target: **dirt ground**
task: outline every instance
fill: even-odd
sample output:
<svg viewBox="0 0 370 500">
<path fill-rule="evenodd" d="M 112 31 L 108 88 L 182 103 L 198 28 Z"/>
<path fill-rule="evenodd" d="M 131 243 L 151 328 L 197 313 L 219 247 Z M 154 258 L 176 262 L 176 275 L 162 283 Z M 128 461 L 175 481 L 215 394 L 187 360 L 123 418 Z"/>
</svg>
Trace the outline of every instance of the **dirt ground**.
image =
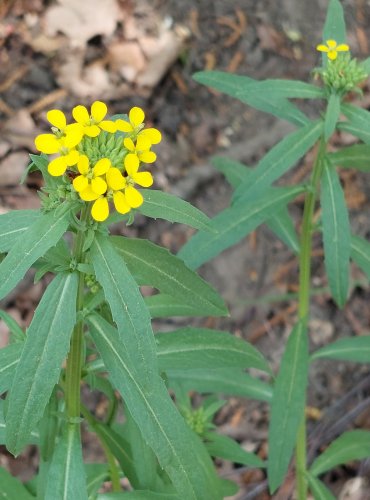
<svg viewBox="0 0 370 500">
<path fill-rule="evenodd" d="M 84 0 L 76 3 L 71 0 L 0 0 L 0 214 L 11 209 L 36 208 L 41 180 L 37 173 L 29 176 L 25 185 L 18 184 L 30 153 L 35 152 L 33 140 L 38 133 L 47 130 L 46 111 L 54 107 L 69 112 L 77 104 L 88 104 L 97 98 L 107 102 L 112 113 L 125 112 L 133 105 L 143 106 L 147 113 L 147 121 L 160 129 L 164 138 L 158 149 L 158 160 L 153 168 L 156 187 L 183 197 L 211 216 L 228 206 L 231 191 L 225 180 L 211 167 L 210 158 L 217 153 L 254 165 L 263 154 L 290 130 L 290 126 L 199 85 L 191 78 L 194 72 L 206 69 L 224 70 L 257 78 L 292 78 L 310 81 L 312 68 L 320 61 L 314 46 L 320 42 L 327 1 L 298 2 L 294 0 L 147 0 Z M 297 303 L 285 296 L 297 290 L 297 259 L 263 225 L 252 235 L 201 268 L 200 272 L 223 296 L 230 308 L 230 318 L 202 321 L 194 323 L 231 331 L 256 345 L 277 369 L 290 330 L 295 321 Z M 311 453 L 345 430 L 353 427 L 370 428 L 370 372 L 367 366 L 320 361 L 310 371 L 309 404 L 312 409 L 308 424 Z M 370 325 L 370 290 L 365 277 L 353 267 L 351 295 L 344 309 L 338 310 L 325 291 L 312 298 L 311 348 L 317 348 L 342 336 L 367 332 Z M 237 439 L 248 449 L 266 457 L 268 407 L 260 403 L 230 397 L 229 405 L 216 416 L 221 431 Z M 370 191 L 368 178 L 349 170 L 342 177 L 354 232 L 370 237 Z M 369 499 L 370 460 L 338 468 L 323 478 L 338 498 Z M 187 227 L 138 217 L 131 228 L 117 226 L 117 232 L 148 238 L 176 252 L 193 232 Z M 370 4 L 364 0 L 343 1 L 349 31 L 348 40 L 352 50 L 360 58 L 369 56 Z M 218 461 L 220 474 L 237 481 L 242 488 L 235 499 L 268 499 L 264 474 Z M 1 305 L 24 326 L 28 325 L 43 290 L 43 283 L 33 286 L 31 277 Z M 1 447 L 0 463 L 23 479 L 29 478 L 35 469 L 37 458 L 32 448 L 16 461 Z M 312 281 L 317 288 L 326 287 L 320 241 L 316 239 Z M 99 459 L 102 451 L 86 436 L 86 455 L 90 460 Z M 309 173 L 311 155 L 292 172 L 301 180 Z M 302 199 L 290 208 L 298 226 L 302 211 Z M 279 500 L 290 498 L 292 479 L 288 478 Z M 352 139 L 343 134 L 334 137 L 334 145 L 347 144 Z M 7 344 L 7 329 L 0 323 L 0 346 Z M 370 88 L 365 86 L 362 107 L 370 107 Z M 167 323 L 155 322 L 158 329 L 185 323 L 177 319 Z M 305 103 L 304 110 L 313 115 L 320 111 Z"/>
</svg>

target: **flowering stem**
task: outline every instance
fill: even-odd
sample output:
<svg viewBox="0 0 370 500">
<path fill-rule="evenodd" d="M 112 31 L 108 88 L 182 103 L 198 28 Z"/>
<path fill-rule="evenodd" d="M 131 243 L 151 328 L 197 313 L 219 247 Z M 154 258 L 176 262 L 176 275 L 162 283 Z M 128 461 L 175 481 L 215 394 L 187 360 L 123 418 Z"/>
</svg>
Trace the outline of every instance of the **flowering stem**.
<svg viewBox="0 0 370 500">
<path fill-rule="evenodd" d="M 310 286 L 311 276 L 311 259 L 312 247 L 313 219 L 316 196 L 320 184 L 324 163 L 324 157 L 326 149 L 326 143 L 323 137 L 320 141 L 314 165 L 311 179 L 308 191 L 305 200 L 302 225 L 299 261 L 299 291 L 298 295 L 299 303 L 298 312 L 299 320 L 307 323 L 309 312 Z M 304 417 L 298 432 L 296 446 L 296 466 L 297 496 L 298 500 L 306 500 L 307 496 L 306 463 L 306 422 Z M 305 335 L 305 329 L 302 329 L 303 335 Z"/>
<path fill-rule="evenodd" d="M 83 342 L 84 340 L 83 333 L 84 323 L 81 319 L 75 325 L 71 340 L 70 351 L 67 359 L 66 372 L 66 378 L 65 389 L 67 413 L 70 423 L 77 423 L 80 416 L 80 385 L 82 365 Z M 73 256 L 77 263 L 82 263 L 84 258 L 83 249 L 85 234 L 85 225 L 89 217 L 89 208 L 86 204 L 81 212 L 81 227 L 78 231 L 75 240 L 73 252 Z M 83 272 L 79 272 L 79 277 L 76 307 L 77 314 L 83 309 L 84 301 L 84 295 L 85 281 Z"/>
</svg>

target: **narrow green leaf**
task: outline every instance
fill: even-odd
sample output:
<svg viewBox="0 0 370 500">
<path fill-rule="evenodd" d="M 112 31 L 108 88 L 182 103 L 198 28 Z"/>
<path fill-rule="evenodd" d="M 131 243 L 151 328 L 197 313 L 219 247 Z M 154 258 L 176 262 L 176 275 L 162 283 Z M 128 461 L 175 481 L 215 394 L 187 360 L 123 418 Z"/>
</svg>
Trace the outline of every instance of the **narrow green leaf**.
<svg viewBox="0 0 370 500">
<path fill-rule="evenodd" d="M 180 299 L 161 293 L 151 296 L 145 297 L 145 303 L 152 318 L 181 317 L 202 317 L 209 316 L 208 312 L 204 310 L 201 305 L 188 305 L 181 299 Z M 225 312 L 221 312 L 218 314 L 213 313 L 213 316 L 225 316 Z"/>
<path fill-rule="evenodd" d="M 48 472 L 45 497 L 45 500 L 67 500 L 72 499 L 87 500 L 87 492 L 85 472 L 82 455 L 81 442 L 79 424 L 66 424 L 64 431 L 58 443 Z"/>
<path fill-rule="evenodd" d="M 333 166 L 337 166 L 349 168 L 354 168 L 361 171 L 368 172 L 370 171 L 370 145 L 366 144 L 356 144 L 356 145 L 345 147 L 334 153 L 329 153 L 327 156 L 330 162 Z"/>
<path fill-rule="evenodd" d="M 361 64 L 364 70 L 367 74 L 370 74 L 370 57 L 369 57 L 362 61 L 361 60 Z"/>
<path fill-rule="evenodd" d="M 109 479 L 108 465 L 104 463 L 88 463 L 84 465 L 85 469 L 86 479 L 86 484 L 88 496 L 89 500 L 96 500 L 98 492 L 104 481 L 108 481 Z"/>
<path fill-rule="evenodd" d="M 227 309 L 224 302 L 214 289 L 193 271 L 187 268 L 182 260 L 171 254 L 168 250 L 143 239 L 127 238 L 120 236 L 111 238 L 115 250 L 123 257 L 125 263 L 139 285 L 150 285 L 165 294 L 179 299 L 191 307 L 203 309 L 205 315 L 214 315 L 218 316 L 227 314 Z"/>
<path fill-rule="evenodd" d="M 300 185 L 295 187 L 277 188 L 270 188 L 256 200 L 249 202 L 239 203 L 228 208 L 218 214 L 212 221 L 213 228 L 219 232 L 215 233 L 208 233 L 201 231 L 197 233 L 183 246 L 178 255 L 182 259 L 189 268 L 194 269 L 213 258 L 226 249 L 240 241 L 241 239 L 251 232 L 268 218 L 273 210 L 278 210 L 305 190 Z"/>
<path fill-rule="evenodd" d="M 197 82 L 206 85 L 233 97 L 234 97 L 256 109 L 300 126 L 306 124 L 308 120 L 307 116 L 287 99 L 280 95 L 271 97 L 268 93 L 262 92 L 254 92 L 254 95 L 250 97 L 247 91 L 249 86 L 257 86 L 262 83 L 246 76 L 234 75 L 226 72 L 216 71 L 205 71 L 196 73 L 193 77 Z"/>
<path fill-rule="evenodd" d="M 136 283 L 127 268 L 125 264 L 113 245 L 111 239 L 98 233 L 91 248 L 91 257 L 96 276 L 104 291 L 105 297 L 110 307 L 113 318 L 117 325 L 119 337 L 138 372 L 143 379 L 149 380 L 157 371 L 156 346 L 151 326 L 151 319 L 143 298 Z"/>
<path fill-rule="evenodd" d="M 334 39 L 338 44 L 346 42 L 346 29 L 344 17 L 343 9 L 339 0 L 331 0 L 328 7 L 326 19 L 323 30 L 323 41 Z"/>
<path fill-rule="evenodd" d="M 158 190 L 145 189 L 140 191 L 144 198 L 144 202 L 138 209 L 139 212 L 146 216 L 156 219 L 158 218 L 167 220 L 171 222 L 181 223 L 197 229 L 210 230 L 209 218 L 201 211 L 182 199 L 168 193 Z"/>
<path fill-rule="evenodd" d="M 70 337 L 76 321 L 76 315 L 75 311 L 78 281 L 78 275 L 74 274 L 59 274 L 47 288 L 36 310 L 27 334 L 20 360 L 18 364 L 9 396 L 9 405 L 7 413 L 7 447 L 13 454 L 17 455 L 28 441 L 30 434 L 42 416 L 47 403 L 58 380 L 62 363 L 68 353 Z"/>
<path fill-rule="evenodd" d="M 9 345 L 5 347 L 0 350 L 0 394 L 1 394 L 9 389 L 11 385 L 17 365 L 20 359 L 23 347 L 23 343 L 18 342 Z"/>
<path fill-rule="evenodd" d="M 329 98 L 327 108 L 325 115 L 324 128 L 324 137 L 327 142 L 335 130 L 340 114 L 341 108 L 341 99 L 340 95 L 332 93 Z"/>
<path fill-rule="evenodd" d="M 314 461 L 309 470 L 312 475 L 317 476 L 339 465 L 355 460 L 361 460 L 370 456 L 370 431 L 360 430 L 353 430 L 344 433 L 329 445 L 327 449 Z"/>
<path fill-rule="evenodd" d="M 9 329 L 11 334 L 11 339 L 13 339 L 17 342 L 23 342 L 25 339 L 25 333 L 15 319 L 3 310 L 0 310 L 0 318 L 6 325 Z"/>
<path fill-rule="evenodd" d="M 18 479 L 14 477 L 7 471 L 4 468 L 0 467 L 0 498 L 7 500 L 35 500 L 33 496 L 29 493 L 25 487 Z"/>
<path fill-rule="evenodd" d="M 364 363 L 370 363 L 370 335 L 362 335 L 357 337 L 353 337 L 343 338 L 324 347 L 314 352 L 311 356 L 311 361 L 322 358 L 335 359 L 355 362 Z"/>
<path fill-rule="evenodd" d="M 310 488 L 311 491 L 314 497 L 314 500 L 335 500 L 335 497 L 333 495 L 325 485 L 318 479 L 311 475 L 312 474 L 307 473 L 307 477 Z"/>
<path fill-rule="evenodd" d="M 307 152 L 315 143 L 323 132 L 323 123 L 320 119 L 316 121 L 310 121 L 307 125 L 288 135 L 272 148 L 263 158 L 251 174 L 235 191 L 233 199 L 238 204 L 242 204 L 250 202 L 253 198 L 257 198 L 263 190 L 264 190 L 291 168 L 300 158 L 304 156 Z"/>
<path fill-rule="evenodd" d="M 67 209 L 64 214 L 57 219 L 52 211 L 39 217 L 36 220 L 22 235 L 22 237 L 17 239 L 7 255 L 0 265 L 0 299 L 6 296 L 18 283 L 24 276 L 27 270 L 33 265 L 35 261 L 46 253 L 48 249 L 55 245 L 67 229 L 69 224 L 69 212 Z"/>
<path fill-rule="evenodd" d="M 342 104 L 341 110 L 348 120 L 348 122 L 341 122 L 338 126 L 339 129 L 346 131 L 359 138 L 365 143 L 370 144 L 370 112 L 364 109 L 355 106 L 350 104 Z"/>
<path fill-rule="evenodd" d="M 172 387 L 172 382 L 179 384 L 186 390 L 194 390 L 200 393 L 206 393 L 210 392 L 219 393 L 270 402 L 272 398 L 272 387 L 266 383 L 254 378 L 238 369 L 228 368 L 219 368 L 211 370 L 210 369 L 176 370 L 167 370 L 166 372 L 169 382 L 169 386 Z"/>
<path fill-rule="evenodd" d="M 0 252 L 7 252 L 11 249 L 18 238 L 25 233 L 25 232 L 40 216 L 40 210 L 14 210 L 0 216 Z"/>
<path fill-rule="evenodd" d="M 190 369 L 213 369 L 226 367 L 245 368 L 256 368 L 267 372 L 271 372 L 268 364 L 260 352 L 255 349 L 251 344 L 228 333 L 210 329 L 185 327 L 172 332 L 160 333 L 155 336 L 158 347 L 158 358 L 160 369 L 164 371 L 172 369 L 178 369 L 183 370 Z"/>
<path fill-rule="evenodd" d="M 299 426 L 304 416 L 305 398 L 305 391 L 307 383 L 308 367 L 308 341 L 305 323 L 301 321 L 293 329 L 288 340 L 274 388 L 271 409 L 269 436 L 268 478 L 271 494 L 275 491 L 282 482 L 287 471 L 294 447 Z"/>
<path fill-rule="evenodd" d="M 128 409 L 142 433 L 144 438 L 155 453 L 161 466 L 167 473 L 181 497 L 191 500 L 217 500 L 221 498 L 218 492 L 218 480 L 208 455 L 196 435 L 192 433 L 176 409 L 161 378 L 154 371 L 150 380 L 146 380 L 141 374 L 140 366 L 135 366 L 136 362 L 132 357 L 113 327 L 99 316 L 93 315 L 88 318 L 92 337 L 108 371 L 111 380 L 124 399 Z M 195 465 L 193 456 L 198 457 Z"/>
<path fill-rule="evenodd" d="M 351 257 L 353 260 L 367 276 L 370 281 L 370 242 L 360 237 L 352 235 L 351 240 Z"/>
<path fill-rule="evenodd" d="M 340 181 L 335 169 L 326 163 L 322 176 L 321 193 L 322 223 L 322 227 L 325 258 L 325 266 L 331 291 L 333 298 L 339 307 L 343 307 L 347 299 L 349 275 L 350 243 L 351 236 L 349 218 L 343 191 L 341 186 Z"/>
<path fill-rule="evenodd" d="M 302 81 L 283 79 L 268 79 L 261 81 L 252 81 L 243 89 L 237 91 L 237 97 L 242 99 L 247 94 L 249 94 L 248 99 L 252 99 L 256 96 L 263 96 L 267 94 L 269 98 L 273 100 L 281 98 L 292 98 L 309 99 L 324 98 L 325 94 L 322 88 Z"/>
<path fill-rule="evenodd" d="M 264 468 L 265 464 L 262 459 L 253 453 L 245 451 L 239 444 L 232 439 L 226 436 L 209 432 L 206 436 L 206 442 L 205 444 L 208 451 L 212 457 L 216 457 L 231 461 L 235 463 L 241 464 L 252 467 Z"/>
<path fill-rule="evenodd" d="M 6 426 L 5 419 L 4 404 L 4 400 L 0 399 L 0 445 L 5 445 L 6 441 Z M 39 442 L 39 433 L 36 431 L 32 431 L 30 437 L 28 444 L 36 444 L 36 446 Z"/>
<path fill-rule="evenodd" d="M 180 497 L 178 495 L 170 493 L 159 493 L 147 490 L 139 490 L 135 491 L 121 493 L 106 493 L 98 495 L 98 500 L 180 500 Z"/>
</svg>

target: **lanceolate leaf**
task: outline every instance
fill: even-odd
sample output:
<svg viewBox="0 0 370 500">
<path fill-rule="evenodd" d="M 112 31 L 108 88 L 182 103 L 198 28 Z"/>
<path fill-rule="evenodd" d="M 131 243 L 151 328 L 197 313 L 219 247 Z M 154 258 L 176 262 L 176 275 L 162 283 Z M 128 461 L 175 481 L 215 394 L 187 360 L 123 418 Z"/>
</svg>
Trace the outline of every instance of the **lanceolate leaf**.
<svg viewBox="0 0 370 500">
<path fill-rule="evenodd" d="M 24 276 L 27 270 L 33 265 L 35 261 L 46 253 L 48 249 L 55 245 L 67 229 L 69 222 L 69 211 L 67 210 L 62 214 L 57 219 L 52 211 L 37 218 L 35 222 L 23 233 L 21 238 L 18 238 L 6 257 L 0 264 L 0 299 L 7 295 L 17 284 Z"/>
<path fill-rule="evenodd" d="M 173 222 L 182 223 L 197 229 L 210 230 L 209 218 L 202 212 L 187 202 L 179 198 L 178 197 L 162 191 L 145 189 L 146 190 L 140 190 L 144 198 L 144 202 L 138 209 L 139 212 L 149 217 L 156 219 L 158 218 L 167 220 Z"/>
<path fill-rule="evenodd" d="M 258 456 L 253 453 L 245 451 L 239 444 L 232 439 L 226 436 L 217 434 L 213 432 L 209 432 L 206 436 L 206 447 L 211 456 L 225 459 L 237 463 L 253 467 L 263 468 L 265 465 L 263 461 Z"/>
<path fill-rule="evenodd" d="M 23 347 L 23 343 L 19 342 L 8 345 L 0 350 L 0 394 L 8 390 L 12 382 L 16 368 L 20 358 Z"/>
<path fill-rule="evenodd" d="M 46 405 L 58 380 L 62 363 L 68 353 L 70 337 L 76 321 L 76 315 L 75 310 L 78 280 L 77 274 L 61 274 L 57 276 L 45 291 L 28 330 L 21 357 L 17 367 L 9 397 L 9 405 L 7 413 L 7 447 L 13 454 L 17 455 L 28 441 L 31 432 L 42 416 Z"/>
<path fill-rule="evenodd" d="M 34 500 L 34 497 L 30 494 L 22 483 L 8 472 L 4 468 L 0 467 L 0 497 L 6 500 L 14 500 L 12 499 L 21 500 Z"/>
<path fill-rule="evenodd" d="M 350 227 L 348 213 L 343 191 L 337 174 L 335 169 L 326 163 L 323 173 L 321 192 L 322 226 L 325 256 L 325 265 L 331 291 L 333 297 L 340 308 L 346 303 L 348 288 L 350 247 Z"/>
<path fill-rule="evenodd" d="M 341 122 L 339 128 L 342 130 L 346 131 L 359 138 L 365 143 L 370 144 L 370 112 L 364 109 L 349 104 L 345 104 L 341 106 L 341 110 L 348 120 L 348 122 Z"/>
<path fill-rule="evenodd" d="M 357 337 L 353 337 L 343 338 L 318 350 L 311 355 L 311 361 L 322 358 L 335 359 L 364 363 L 370 363 L 370 335 L 362 335 Z"/>
<path fill-rule="evenodd" d="M 343 167 L 354 168 L 361 171 L 368 172 L 370 171 L 370 145 L 366 144 L 356 144 L 356 145 L 345 147 L 334 153 L 329 153 L 327 156 L 330 162 L 334 166 L 338 166 Z"/>
<path fill-rule="evenodd" d="M 147 490 L 138 490 L 129 492 L 121 493 L 106 493 L 98 495 L 98 500 L 180 500 L 180 497 L 178 495 L 170 493 L 159 493 Z"/>
<path fill-rule="evenodd" d="M 102 483 L 109 480 L 109 476 L 108 465 L 103 463 L 85 463 L 86 479 L 86 484 L 89 500 L 96 500 L 98 491 L 102 485 Z"/>
<path fill-rule="evenodd" d="M 307 477 L 310 488 L 311 491 L 314 497 L 314 500 L 335 500 L 335 498 L 331 492 L 328 489 L 320 480 L 313 476 L 309 473 L 307 473 Z"/>
<path fill-rule="evenodd" d="M 268 187 L 292 167 L 316 142 L 322 133 L 323 129 L 323 122 L 320 120 L 311 122 L 310 121 L 307 125 L 288 135 L 283 139 L 268 152 L 259 163 L 252 173 L 236 190 L 234 196 L 235 203 L 243 204 L 248 200 L 254 199 L 260 195 L 261 191 Z"/>
<path fill-rule="evenodd" d="M 325 96 L 323 89 L 317 86 L 305 82 L 293 80 L 268 79 L 261 81 L 253 81 L 243 89 L 237 92 L 237 97 L 242 98 L 248 94 L 248 99 L 253 99 L 253 97 L 258 96 L 268 95 L 269 99 L 290 98 L 313 99 L 320 98 L 324 98 Z"/>
<path fill-rule="evenodd" d="M 269 366 L 261 354 L 252 345 L 241 339 L 235 337 L 228 333 L 202 328 L 193 328 L 187 327 L 172 332 L 160 333 L 156 335 L 156 339 L 158 347 L 158 357 L 160 369 L 165 371 L 169 369 L 210 369 L 226 367 L 245 368 L 256 368 L 270 373 Z"/>
<path fill-rule="evenodd" d="M 269 217 L 272 211 L 278 210 L 303 191 L 303 187 L 297 186 L 296 187 L 278 188 L 270 188 L 257 199 L 250 202 L 239 203 L 228 208 L 217 215 L 212 221 L 213 228 L 219 232 L 215 233 L 208 233 L 201 231 L 195 234 L 182 248 L 178 254 L 180 258 L 184 260 L 186 265 L 192 269 L 195 269 L 205 262 L 213 258 L 227 248 L 235 244 L 252 231 Z"/>
<path fill-rule="evenodd" d="M 346 40 L 346 29 L 345 25 L 343 9 L 341 4 L 339 0 L 330 0 L 325 23 L 323 31 L 323 40 L 325 41 L 330 39 L 334 39 L 338 44 L 344 43 Z"/>
<path fill-rule="evenodd" d="M 339 465 L 351 461 L 370 457 L 370 431 L 360 430 L 347 431 L 329 445 L 329 447 L 315 460 L 310 469 L 310 473 L 315 476 L 317 476 Z"/>
<path fill-rule="evenodd" d="M 7 252 L 11 249 L 15 242 L 40 216 L 40 211 L 36 210 L 15 210 L 4 214 L 0 215 L 0 252 Z"/>
<path fill-rule="evenodd" d="M 302 320 L 294 328 L 288 340 L 274 388 L 271 410 L 269 438 L 268 477 L 270 489 L 272 494 L 282 482 L 288 468 L 297 436 L 298 428 L 304 416 L 305 394 L 308 370 L 308 344 L 306 326 Z"/>
<path fill-rule="evenodd" d="M 360 237 L 356 236 L 351 236 L 351 257 L 355 263 L 359 266 L 369 279 L 370 281 L 370 242 Z"/>
<path fill-rule="evenodd" d="M 125 346 L 113 327 L 99 316 L 89 316 L 92 337 L 108 371 L 111 381 L 121 393 L 132 416 L 142 433 L 144 438 L 155 453 L 161 466 L 167 473 L 181 497 L 191 500 L 217 500 L 221 498 L 218 492 L 218 481 L 207 453 L 195 434 L 191 432 L 177 411 L 161 378 L 154 371 L 149 381 L 141 376 L 140 367 L 134 366 L 136 362 L 128 352 Z M 198 457 L 195 464 L 193 456 Z"/>
<path fill-rule="evenodd" d="M 341 98 L 339 94 L 332 93 L 329 98 L 328 103 L 327 109 L 325 114 L 324 131 L 324 137 L 326 141 L 330 138 L 334 131 L 338 120 L 340 115 L 340 110 Z"/>
<path fill-rule="evenodd" d="M 152 318 L 159 318 L 179 316 L 188 317 L 204 317 L 209 315 L 206 309 L 205 310 L 201 304 L 187 304 L 181 299 L 165 294 L 162 293 L 151 296 L 145 297 L 145 303 Z M 221 312 L 218 315 L 213 312 L 213 316 L 226 316 L 224 311 Z"/>
<path fill-rule="evenodd" d="M 85 472 L 83 464 L 79 424 L 65 424 L 65 428 L 56 448 L 52 460 L 48 473 L 48 478 L 46 486 L 45 500 L 67 500 L 72 499 L 87 500 L 87 492 Z"/>
<path fill-rule="evenodd" d="M 226 305 L 214 289 L 193 271 L 187 268 L 182 260 L 171 254 L 165 249 L 146 240 L 130 238 L 126 238 L 119 236 L 111 239 L 116 250 L 123 258 L 129 270 L 139 285 L 150 285 L 163 293 L 179 299 L 190 306 L 203 309 L 205 315 L 218 315 L 227 314 Z"/>
</svg>

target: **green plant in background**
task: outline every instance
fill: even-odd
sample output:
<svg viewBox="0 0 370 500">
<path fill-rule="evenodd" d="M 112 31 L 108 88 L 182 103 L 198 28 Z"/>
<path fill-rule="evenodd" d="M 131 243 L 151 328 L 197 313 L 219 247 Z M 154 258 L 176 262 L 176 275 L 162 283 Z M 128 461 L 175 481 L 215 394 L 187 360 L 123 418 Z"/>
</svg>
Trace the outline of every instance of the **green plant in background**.
<svg viewBox="0 0 370 500">
<path fill-rule="evenodd" d="M 316 49 L 323 53 L 321 68 L 315 69 L 314 74 L 322 81 L 322 87 L 298 81 L 280 80 L 257 81 L 250 78 L 216 71 L 196 73 L 195 80 L 238 99 L 252 107 L 288 121 L 298 128 L 285 137 L 266 154 L 254 169 L 232 160 L 215 157 L 214 166 L 224 174 L 234 189 L 231 206 L 220 213 L 212 221 L 213 232 L 198 231 L 181 250 L 179 255 L 191 269 L 195 269 L 239 241 L 262 223 L 266 223 L 272 231 L 299 256 L 298 320 L 289 337 L 278 373 L 273 383 L 269 429 L 267 474 L 270 492 L 274 493 L 283 482 L 295 448 L 295 461 L 297 496 L 298 500 L 306 500 L 309 488 L 315 499 L 330 499 L 335 498 L 318 476 L 339 464 L 370 456 L 370 431 L 360 430 L 349 431 L 340 436 L 311 464 L 307 464 L 305 412 L 307 379 L 310 363 L 322 358 L 336 359 L 370 363 L 370 335 L 344 338 L 309 355 L 308 338 L 309 302 L 311 290 L 311 254 L 313 234 L 321 232 L 323 240 L 326 272 L 332 296 L 339 307 L 343 307 L 347 299 L 349 283 L 349 266 L 351 258 L 370 278 L 370 242 L 352 234 L 345 199 L 336 167 L 352 167 L 366 172 L 370 171 L 370 113 L 349 103 L 346 98 L 349 91 L 361 92 L 358 86 L 370 73 L 370 58 L 360 63 L 350 55 L 346 39 L 343 11 L 339 0 L 330 0 L 323 35 L 324 44 L 319 44 Z M 310 181 L 302 185 L 285 187 L 275 187 L 271 185 L 297 163 L 314 146 L 316 150 Z M 286 205 L 302 192 L 305 198 L 300 240 L 297 236 Z M 292 102 L 291 98 L 321 100 L 327 105 L 319 118 L 311 120 Z M 328 143 L 335 130 L 344 130 L 364 142 L 329 153 Z M 319 201 L 321 210 L 320 224 L 313 222 L 314 208 Z"/>
</svg>

